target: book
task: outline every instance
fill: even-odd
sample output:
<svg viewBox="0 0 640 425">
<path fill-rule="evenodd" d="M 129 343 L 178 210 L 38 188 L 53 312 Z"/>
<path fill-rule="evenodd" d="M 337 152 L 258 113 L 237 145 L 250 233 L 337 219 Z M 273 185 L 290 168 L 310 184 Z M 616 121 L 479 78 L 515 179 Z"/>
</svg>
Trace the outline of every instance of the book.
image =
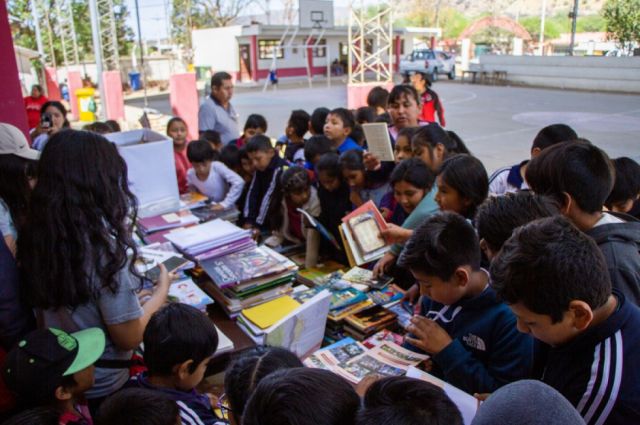
<svg viewBox="0 0 640 425">
<path fill-rule="evenodd" d="M 334 272 L 342 270 L 344 266 L 334 261 L 326 261 L 325 263 L 319 264 L 315 267 L 310 268 L 302 269 L 298 271 L 297 279 L 300 283 L 312 286 L 320 284 L 320 283 L 324 277 Z"/>
<path fill-rule="evenodd" d="M 396 344 L 401 346 L 404 342 L 404 337 L 401 335 L 391 331 L 387 329 L 384 329 L 362 341 L 363 345 L 368 348 L 373 348 L 383 344 L 385 342 L 392 342 Z"/>
<path fill-rule="evenodd" d="M 332 311 L 339 310 L 343 309 L 354 304 L 356 304 L 366 300 L 367 298 L 366 294 L 353 288 L 346 288 L 346 289 L 335 291 L 332 294 L 330 310 Z"/>
<path fill-rule="evenodd" d="M 375 155 L 381 161 L 394 161 L 394 157 L 393 150 L 388 127 L 386 123 L 366 123 L 362 125 L 367 143 L 367 151 Z"/>
<path fill-rule="evenodd" d="M 328 319 L 334 322 L 338 322 L 344 319 L 348 315 L 365 309 L 374 305 L 372 301 L 367 298 L 367 299 L 363 301 L 349 306 L 342 309 L 336 310 L 329 313 Z"/>
<path fill-rule="evenodd" d="M 167 234 L 165 238 L 173 243 L 180 250 L 192 255 L 197 255 L 217 247 L 252 236 L 250 229 L 242 229 L 231 223 L 220 219 L 216 219 L 205 223 L 185 228 L 185 229 Z"/>
<path fill-rule="evenodd" d="M 160 272 L 159 264 L 164 264 L 169 272 L 173 272 L 187 270 L 195 267 L 194 263 L 186 259 L 174 251 L 169 251 L 161 249 L 156 249 L 149 246 L 143 246 L 138 249 L 139 256 L 135 264 L 137 272 L 144 275 L 148 279 L 154 282 L 158 280 Z M 154 247 L 160 247 L 158 244 Z"/>
<path fill-rule="evenodd" d="M 290 296 L 283 296 L 257 306 L 246 309 L 241 312 L 242 316 L 263 330 L 268 328 L 293 311 L 301 304 Z"/>
<path fill-rule="evenodd" d="M 388 287 L 381 290 L 374 290 L 367 293 L 367 295 L 375 304 L 384 306 L 388 305 L 393 304 L 401 300 L 404 294 L 393 285 Z"/>
<path fill-rule="evenodd" d="M 321 235 L 323 237 L 333 245 L 338 251 L 342 251 L 342 248 L 339 243 L 333 235 L 327 230 L 325 226 L 312 216 L 306 211 L 300 208 L 297 208 L 297 211 L 304 215 L 307 220 L 312 227 L 318 231 Z"/>
<path fill-rule="evenodd" d="M 393 312 L 397 315 L 397 321 L 400 326 L 405 330 L 409 325 L 411 319 L 413 315 L 413 307 L 408 304 L 409 303 L 404 302 L 400 302 L 392 306 L 388 307 L 389 310 Z"/>
<path fill-rule="evenodd" d="M 168 297 L 170 301 L 186 304 L 194 307 L 202 311 L 206 311 L 207 306 L 215 301 L 210 297 L 189 278 L 186 279 L 180 280 L 175 282 L 170 285 Z"/>
<path fill-rule="evenodd" d="M 196 207 L 191 210 L 192 214 L 198 218 L 200 222 L 206 222 L 215 219 L 219 219 L 227 221 L 234 222 L 238 220 L 240 213 L 236 207 L 234 206 L 224 210 L 212 210 L 210 205 L 209 204 L 205 205 Z"/>
<path fill-rule="evenodd" d="M 152 233 L 161 230 L 171 229 L 198 223 L 199 219 L 195 216 L 188 210 L 180 210 L 176 212 L 152 216 L 138 219 L 137 222 L 138 226 L 143 233 Z"/>
<path fill-rule="evenodd" d="M 345 246 L 345 250 L 351 266 L 354 267 L 379 259 L 390 249 L 390 245 L 382 236 L 381 231 L 387 229 L 387 224 L 378 209 L 372 201 L 368 201 L 341 219 L 343 223 L 338 227 Z"/>
<path fill-rule="evenodd" d="M 359 267 L 353 267 L 345 273 L 341 278 L 345 280 L 354 283 L 366 285 L 374 289 L 380 289 L 384 288 L 392 282 L 393 282 L 393 277 L 385 275 L 383 275 L 379 278 L 373 278 L 373 270 L 366 269 Z"/>
<path fill-rule="evenodd" d="M 218 303 L 230 318 L 235 318 L 239 316 L 240 312 L 244 309 L 249 308 L 290 293 L 292 290 L 292 279 L 279 285 L 253 294 L 245 298 L 241 299 L 226 292 L 217 287 L 212 281 L 204 281 L 203 286 L 204 290 Z"/>
<path fill-rule="evenodd" d="M 470 425 L 477 412 L 480 402 L 478 399 L 454 386 L 432 375 L 413 366 L 407 369 L 406 376 L 428 382 L 442 389 L 458 408 L 462 416 L 465 425 Z"/>
<path fill-rule="evenodd" d="M 232 351 L 235 347 L 233 341 L 216 326 L 218 337 L 218 346 L 214 356 L 216 356 L 228 352 Z"/>
<path fill-rule="evenodd" d="M 349 315 L 345 319 L 345 325 L 349 325 L 353 327 L 358 331 L 366 335 L 372 334 L 387 326 L 394 324 L 397 318 L 396 314 L 379 305 L 374 306 L 366 309 Z"/>
<path fill-rule="evenodd" d="M 180 195 L 180 204 L 181 208 L 193 209 L 204 206 L 209 203 L 209 198 L 205 195 L 198 192 L 190 192 Z"/>
</svg>

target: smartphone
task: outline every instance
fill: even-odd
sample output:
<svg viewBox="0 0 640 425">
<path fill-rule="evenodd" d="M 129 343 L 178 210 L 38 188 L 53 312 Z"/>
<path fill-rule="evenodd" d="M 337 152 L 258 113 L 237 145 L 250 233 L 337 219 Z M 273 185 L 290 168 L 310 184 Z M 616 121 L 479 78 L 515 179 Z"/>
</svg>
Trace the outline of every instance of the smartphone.
<svg viewBox="0 0 640 425">
<path fill-rule="evenodd" d="M 44 113 L 41 118 L 41 127 L 44 129 L 49 129 L 51 128 L 53 124 L 52 121 L 52 117 L 50 113 Z"/>
<path fill-rule="evenodd" d="M 183 258 L 174 256 L 163 262 L 168 272 L 173 272 L 188 261 Z M 160 274 L 160 268 L 158 264 L 145 273 L 145 277 L 155 283 L 159 278 Z"/>
</svg>

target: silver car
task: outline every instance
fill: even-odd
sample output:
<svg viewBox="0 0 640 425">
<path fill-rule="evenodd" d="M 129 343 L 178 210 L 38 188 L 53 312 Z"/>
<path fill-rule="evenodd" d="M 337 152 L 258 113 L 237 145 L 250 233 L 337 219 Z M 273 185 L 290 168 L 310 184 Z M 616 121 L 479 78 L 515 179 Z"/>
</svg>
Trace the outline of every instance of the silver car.
<svg viewBox="0 0 640 425">
<path fill-rule="evenodd" d="M 451 81 L 456 78 L 455 68 L 455 55 L 440 50 L 424 49 L 417 49 L 405 57 L 400 64 L 400 73 L 403 74 L 414 72 L 421 72 L 427 74 L 432 81 L 436 81 L 439 74 L 446 74 Z"/>
</svg>

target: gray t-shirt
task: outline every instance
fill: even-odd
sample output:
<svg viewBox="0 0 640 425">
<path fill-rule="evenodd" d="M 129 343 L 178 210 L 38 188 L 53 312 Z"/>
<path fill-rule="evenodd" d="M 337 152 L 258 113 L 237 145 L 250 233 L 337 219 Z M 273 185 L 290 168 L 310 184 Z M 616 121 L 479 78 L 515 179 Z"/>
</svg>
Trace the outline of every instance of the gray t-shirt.
<svg viewBox="0 0 640 425">
<path fill-rule="evenodd" d="M 223 144 L 227 144 L 232 141 L 238 139 L 240 136 L 238 124 L 238 114 L 230 103 L 227 109 L 223 108 L 220 104 L 215 102 L 210 95 L 199 107 L 198 118 L 199 131 L 202 132 L 206 130 L 214 130 L 219 133 Z"/>
<path fill-rule="evenodd" d="M 107 325 L 119 324 L 142 317 L 143 311 L 135 292 L 139 287 L 139 279 L 131 274 L 127 266 L 118 273 L 119 289 L 115 295 L 107 288 L 100 288 L 96 300 L 79 306 L 72 311 L 47 310 L 43 312 L 45 326 L 50 327 L 60 328 L 68 332 L 73 332 L 91 327 L 101 328 L 105 332 L 106 338 L 105 350 L 101 358 L 107 360 L 131 360 L 132 351 L 124 351 L 117 348 L 109 336 Z M 95 384 L 86 394 L 87 398 L 97 398 L 106 396 L 121 388 L 129 378 L 129 369 L 96 368 L 95 375 Z M 97 278 L 93 278 L 92 283 L 97 288 L 100 284 Z"/>
<path fill-rule="evenodd" d="M 0 231 L 3 236 L 12 236 L 17 241 L 17 232 L 8 206 L 3 199 L 0 198 Z"/>
</svg>

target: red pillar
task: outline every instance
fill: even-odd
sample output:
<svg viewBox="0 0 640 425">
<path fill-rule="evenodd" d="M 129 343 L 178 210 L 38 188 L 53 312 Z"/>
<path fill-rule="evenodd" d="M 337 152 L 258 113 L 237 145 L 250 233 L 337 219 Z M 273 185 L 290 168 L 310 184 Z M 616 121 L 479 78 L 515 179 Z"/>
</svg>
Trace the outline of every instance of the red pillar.
<svg viewBox="0 0 640 425">
<path fill-rule="evenodd" d="M 309 47 L 307 49 L 307 61 L 309 69 L 310 75 L 313 76 L 313 48 Z M 315 43 L 315 38 L 311 38 L 307 40 L 307 45 L 311 45 Z"/>
<path fill-rule="evenodd" d="M 6 6 L 6 1 L 0 1 L 0 55 L 3 59 L 0 62 L 0 79 L 3 83 L 3 88 L 0 92 L 0 122 L 10 123 L 20 129 L 28 137 L 28 127 L 26 111 L 24 104 L 11 33 Z"/>
<path fill-rule="evenodd" d="M 77 97 L 75 94 L 75 91 L 82 88 L 82 79 L 80 71 L 69 71 L 68 74 L 67 80 L 69 92 L 69 97 L 71 113 L 74 120 L 78 120 L 79 116 L 79 111 Z"/>
<path fill-rule="evenodd" d="M 119 120 L 124 120 L 124 104 L 120 71 L 104 71 L 102 79 L 103 81 L 105 98 L 103 101 L 103 106 L 105 110 L 106 119 Z"/>
<path fill-rule="evenodd" d="M 57 69 L 53 67 L 45 67 L 45 75 L 47 91 L 47 96 L 49 100 L 61 100 L 62 98 L 57 78 Z"/>
<path fill-rule="evenodd" d="M 430 47 L 431 49 L 435 49 L 436 45 L 436 37 L 434 36 L 433 35 L 430 39 Z"/>
<path fill-rule="evenodd" d="M 196 78 L 195 73 L 183 73 L 170 76 L 170 101 L 173 115 L 180 117 L 187 123 L 189 140 L 194 140 L 198 139 L 198 96 L 196 84 Z"/>
<path fill-rule="evenodd" d="M 400 36 L 396 34 L 395 41 L 395 61 L 394 68 L 397 73 L 398 73 L 401 60 L 401 52 L 402 40 Z"/>
<path fill-rule="evenodd" d="M 258 55 L 257 36 L 253 34 L 250 38 L 250 55 L 251 73 L 251 77 L 253 81 L 258 81 Z"/>
</svg>

